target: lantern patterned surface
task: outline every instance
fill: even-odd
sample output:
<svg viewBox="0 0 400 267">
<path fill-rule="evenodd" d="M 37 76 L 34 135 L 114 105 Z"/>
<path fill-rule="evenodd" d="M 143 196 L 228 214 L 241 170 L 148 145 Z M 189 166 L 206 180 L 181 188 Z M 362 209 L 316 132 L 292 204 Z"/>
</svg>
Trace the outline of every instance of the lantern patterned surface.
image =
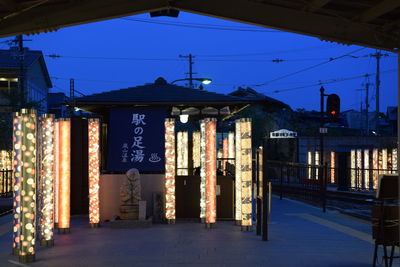
<svg viewBox="0 0 400 267">
<path fill-rule="evenodd" d="M 57 119 L 55 122 L 54 136 L 55 148 L 54 146 L 55 152 L 55 169 L 54 190 L 54 222 L 57 227 L 58 221 L 58 214 L 59 194 L 59 155 L 60 151 L 59 146 L 59 122 Z"/>
<path fill-rule="evenodd" d="M 165 215 L 166 219 L 171 220 L 175 220 L 176 216 L 175 205 L 175 123 L 174 119 L 166 119 L 165 122 Z"/>
<path fill-rule="evenodd" d="M 177 134 L 177 154 L 178 152 L 177 159 L 177 175 L 188 175 L 188 132 L 186 131 L 179 131 Z"/>
<path fill-rule="evenodd" d="M 229 132 L 228 135 L 228 146 L 229 144 L 228 153 L 228 157 L 231 159 L 228 162 L 233 165 L 235 164 L 235 159 L 234 161 L 235 155 L 235 133 L 233 132 Z"/>
<path fill-rule="evenodd" d="M 310 165 L 312 165 L 313 161 L 313 153 L 310 151 L 308 151 L 307 154 L 307 164 Z M 311 167 L 309 166 L 307 168 L 307 178 L 310 179 L 312 178 L 312 174 Z"/>
<path fill-rule="evenodd" d="M 398 166 L 397 166 L 398 164 L 397 157 L 398 159 L 397 155 L 398 157 L 397 152 L 397 148 L 393 148 L 392 151 L 392 166 L 393 170 L 397 170 L 393 172 L 398 172 Z"/>
<path fill-rule="evenodd" d="M 201 219 L 205 219 L 206 213 L 206 194 L 205 196 L 206 188 L 206 169 L 205 171 L 206 165 L 205 166 L 206 158 L 206 138 L 205 121 L 201 119 L 200 124 L 200 164 L 201 162 L 200 171 L 200 217 Z"/>
<path fill-rule="evenodd" d="M 227 173 L 227 162 L 229 161 L 225 159 L 229 158 L 229 140 L 228 138 L 224 138 L 223 141 L 223 156 L 224 160 L 222 160 L 222 168 L 225 176 Z"/>
<path fill-rule="evenodd" d="M 242 119 L 241 132 L 241 171 L 242 191 L 241 195 L 242 199 L 242 226 L 252 226 L 252 150 L 251 127 L 251 119 Z"/>
<path fill-rule="evenodd" d="M 356 152 L 356 187 L 361 187 L 363 178 L 362 165 L 363 160 L 362 156 L 363 154 L 361 149 L 357 149 Z"/>
<path fill-rule="evenodd" d="M 379 150 L 375 148 L 374 147 L 372 154 L 373 160 L 372 158 L 373 170 L 373 175 L 372 179 L 373 189 L 377 189 L 378 180 L 379 170 L 378 172 L 379 166 Z"/>
<path fill-rule="evenodd" d="M 242 213 L 241 209 L 242 207 L 242 198 L 241 194 L 242 190 L 241 173 L 241 124 L 242 124 L 240 119 L 235 121 L 235 133 L 236 137 L 235 148 L 236 153 L 234 154 L 236 155 L 235 162 L 235 220 L 237 221 L 241 221 Z"/>
<path fill-rule="evenodd" d="M 40 196 L 41 202 L 40 231 L 41 241 L 41 245 L 45 246 L 49 246 L 53 245 L 54 217 L 54 188 L 55 168 L 54 131 L 55 122 L 54 115 L 44 114 L 40 118 L 40 142 L 39 147 L 41 156 L 39 165 L 40 169 L 40 185 L 39 187 L 41 192 Z"/>
<path fill-rule="evenodd" d="M 384 174 L 388 173 L 388 151 L 385 147 L 383 150 L 382 148 L 382 166 L 383 172 Z"/>
<path fill-rule="evenodd" d="M 22 124 L 21 126 L 22 119 L 19 113 L 14 113 L 13 118 L 13 255 L 19 255 L 20 235 L 20 214 L 21 210 L 20 206 L 21 202 L 21 158 L 22 157 L 21 152 Z"/>
<path fill-rule="evenodd" d="M 193 151 L 192 149 L 193 157 L 193 167 L 196 168 L 200 167 L 201 163 L 200 162 L 200 142 L 201 136 L 199 131 L 195 131 L 194 133 L 193 131 Z"/>
<path fill-rule="evenodd" d="M 22 120 L 21 125 L 22 132 L 21 143 L 21 189 L 20 193 L 21 199 L 21 217 L 20 219 L 21 225 L 19 258 L 21 262 L 25 263 L 33 261 L 35 257 L 35 240 L 36 228 L 35 224 L 36 206 L 36 123 L 37 125 L 36 111 L 24 109 L 20 111 Z"/>
<path fill-rule="evenodd" d="M 370 163 L 369 150 L 367 149 L 365 150 L 364 151 L 364 189 L 369 189 L 370 181 Z"/>
<path fill-rule="evenodd" d="M 100 120 L 96 118 L 92 118 L 88 120 L 88 138 L 89 154 L 88 153 L 89 172 L 89 222 L 92 226 L 96 226 L 100 221 L 99 202 L 100 204 L 99 193 L 100 185 L 99 187 L 100 169 Z"/>
<path fill-rule="evenodd" d="M 330 154 L 330 180 L 331 184 L 334 184 L 336 179 L 335 178 L 335 173 L 336 163 L 335 152 L 331 151 Z"/>
<path fill-rule="evenodd" d="M 258 195 L 261 199 L 263 195 L 263 189 L 262 185 L 263 177 L 263 148 L 264 147 L 260 146 L 257 151 L 258 156 L 257 161 L 258 159 Z"/>
<path fill-rule="evenodd" d="M 69 232 L 70 224 L 70 176 L 71 154 L 70 148 L 71 146 L 71 123 L 70 119 L 60 119 L 59 122 L 59 184 L 58 191 L 59 195 L 58 212 L 58 227 L 61 232 L 65 233 Z"/>
<path fill-rule="evenodd" d="M 351 177 L 351 188 L 355 188 L 356 186 L 356 152 L 353 148 L 350 153 L 350 163 L 351 171 L 350 169 Z"/>
<path fill-rule="evenodd" d="M 216 222 L 216 182 L 217 177 L 216 176 L 216 162 L 217 158 L 216 151 L 216 119 L 205 119 L 206 137 L 206 183 L 206 223 L 211 224 Z"/>
</svg>

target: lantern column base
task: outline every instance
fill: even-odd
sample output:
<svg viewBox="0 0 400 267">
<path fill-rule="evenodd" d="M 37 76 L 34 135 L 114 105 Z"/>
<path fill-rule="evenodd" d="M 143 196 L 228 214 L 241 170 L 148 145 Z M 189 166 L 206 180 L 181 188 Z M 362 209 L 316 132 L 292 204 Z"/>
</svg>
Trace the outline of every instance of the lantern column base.
<svg viewBox="0 0 400 267">
<path fill-rule="evenodd" d="M 98 223 L 89 223 L 89 227 L 92 228 L 99 228 L 100 226 L 100 224 Z"/>
<path fill-rule="evenodd" d="M 252 231 L 252 226 L 241 226 L 241 231 L 248 232 Z"/>
<path fill-rule="evenodd" d="M 215 224 L 216 223 L 205 223 L 205 228 L 208 229 L 214 228 Z"/>
<path fill-rule="evenodd" d="M 23 264 L 30 263 L 34 262 L 35 260 L 35 254 L 29 254 L 27 255 L 20 255 L 19 258 L 19 262 Z"/>
<path fill-rule="evenodd" d="M 176 222 L 176 220 L 174 219 L 167 219 L 167 224 L 175 224 Z"/>
<path fill-rule="evenodd" d="M 43 247 L 50 247 L 54 246 L 54 239 L 47 240 L 43 239 L 40 241 L 40 246 Z"/>
<path fill-rule="evenodd" d="M 205 218 L 200 218 L 200 222 L 203 223 L 205 223 Z"/>
<path fill-rule="evenodd" d="M 241 226 L 241 220 L 236 220 L 235 223 L 236 226 Z"/>
<path fill-rule="evenodd" d="M 58 234 L 69 234 L 70 232 L 70 228 L 58 228 Z"/>
</svg>

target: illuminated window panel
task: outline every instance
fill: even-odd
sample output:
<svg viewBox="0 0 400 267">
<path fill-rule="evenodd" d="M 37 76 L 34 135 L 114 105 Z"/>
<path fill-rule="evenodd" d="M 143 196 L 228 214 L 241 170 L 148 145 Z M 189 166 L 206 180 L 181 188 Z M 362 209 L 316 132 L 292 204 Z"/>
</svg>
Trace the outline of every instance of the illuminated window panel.
<svg viewBox="0 0 400 267">
<path fill-rule="evenodd" d="M 393 148 L 395 149 L 392 149 L 392 164 L 394 172 L 397 172 L 398 168 L 397 153 L 397 148 Z"/>
<path fill-rule="evenodd" d="M 224 160 L 222 161 L 222 165 L 224 173 L 225 176 L 227 173 L 226 166 L 227 168 L 227 162 L 229 162 L 225 159 L 229 158 L 229 142 L 228 138 L 224 138 L 223 141 L 223 156 Z"/>
<path fill-rule="evenodd" d="M 177 159 L 177 174 L 180 175 L 185 176 L 189 174 L 188 171 L 188 132 L 186 131 L 181 131 L 177 133 L 177 153 L 178 151 Z"/>
<path fill-rule="evenodd" d="M 99 194 L 100 184 L 99 186 L 100 172 L 100 120 L 97 118 L 92 118 L 88 120 L 88 147 L 89 151 L 88 156 L 88 162 L 89 196 L 89 223 L 92 228 L 98 227 L 100 221 L 99 204 L 100 206 Z"/>
<path fill-rule="evenodd" d="M 205 168 L 206 156 L 206 138 L 205 121 L 201 119 L 200 124 L 200 137 L 201 135 L 200 144 L 200 158 L 201 162 L 200 175 L 200 217 L 203 223 L 204 221 L 205 223 L 206 209 L 206 197 L 205 193 L 206 189 L 206 172 Z"/>
<path fill-rule="evenodd" d="M 373 174 L 372 181 L 373 189 L 377 189 L 378 180 L 379 170 L 378 172 L 379 166 L 379 150 L 375 148 L 374 148 L 372 152 L 372 157 L 373 157 L 372 161 L 373 167 L 372 165 L 373 171 L 372 176 Z"/>
<path fill-rule="evenodd" d="M 241 225 L 242 211 L 241 212 L 242 204 L 241 206 L 242 198 L 241 194 L 242 190 L 241 169 L 241 125 L 242 123 L 240 119 L 235 121 L 235 152 L 236 150 L 235 156 L 236 154 L 235 163 L 235 216 L 236 224 Z"/>
<path fill-rule="evenodd" d="M 70 119 L 65 118 L 59 120 L 59 185 L 59 189 L 58 218 L 58 231 L 63 234 L 70 232 L 70 182 L 71 148 L 71 123 Z"/>
<path fill-rule="evenodd" d="M 235 136 L 234 132 L 229 132 L 228 135 L 228 158 L 232 159 L 228 161 L 231 165 L 235 164 L 234 157 L 235 159 Z"/>
<path fill-rule="evenodd" d="M 13 255 L 19 255 L 20 239 L 20 216 L 21 208 L 20 210 L 21 198 L 21 151 L 22 125 L 21 126 L 22 120 L 20 114 L 17 112 L 13 114 L 13 168 L 12 166 L 13 174 Z"/>
<path fill-rule="evenodd" d="M 59 145 L 59 122 L 57 119 L 55 122 L 55 133 L 54 137 L 55 147 L 55 170 L 54 191 L 54 220 L 55 228 L 58 228 L 58 215 L 59 195 Z"/>
<path fill-rule="evenodd" d="M 383 150 L 382 148 L 382 165 L 383 173 L 388 173 L 388 151 L 385 147 Z"/>
<path fill-rule="evenodd" d="M 369 150 L 367 149 L 365 150 L 364 151 L 364 189 L 369 189 L 370 181 L 370 163 Z"/>
<path fill-rule="evenodd" d="M 196 168 L 200 167 L 200 137 L 201 139 L 200 133 L 199 131 L 195 131 L 194 133 L 193 131 L 193 146 L 192 150 L 193 158 L 193 167 Z"/>
<path fill-rule="evenodd" d="M 35 250 L 36 228 L 35 222 L 36 210 L 36 129 L 37 119 L 35 110 L 21 109 L 21 135 L 22 133 L 21 142 L 21 177 L 24 177 L 21 181 L 21 190 L 20 192 L 21 202 L 20 206 L 21 210 L 20 224 L 21 222 L 19 260 L 22 263 L 27 263 L 35 261 Z"/>
<path fill-rule="evenodd" d="M 249 230 L 252 224 L 252 150 L 251 127 L 251 119 L 243 119 L 241 127 L 241 171 L 242 191 L 241 195 L 242 201 L 242 220 L 241 224 L 244 229 Z"/>
<path fill-rule="evenodd" d="M 166 119 L 165 122 L 165 216 L 169 223 L 175 223 L 176 216 L 175 201 L 175 140 L 175 119 Z"/>
<path fill-rule="evenodd" d="M 55 161 L 54 138 L 55 119 L 53 114 L 45 114 L 40 117 L 40 141 L 39 145 L 40 155 L 39 174 L 40 172 L 40 188 L 41 204 L 40 228 L 41 246 L 53 246 L 54 244 L 53 234 L 54 230 L 54 193 Z"/>
<path fill-rule="evenodd" d="M 206 226 L 209 227 L 216 222 L 216 189 L 217 177 L 216 173 L 217 169 L 216 162 L 217 164 L 216 145 L 216 119 L 210 118 L 212 119 L 205 119 L 206 141 L 206 169 L 205 167 L 206 173 L 206 219 L 205 217 Z"/>
<path fill-rule="evenodd" d="M 350 174 L 351 182 L 351 188 L 355 188 L 356 186 L 356 150 L 351 150 L 350 155 L 350 165 L 351 171 L 350 169 L 351 176 Z"/>
<path fill-rule="evenodd" d="M 331 184 L 334 184 L 336 181 L 336 176 L 335 178 L 336 171 L 335 173 L 336 163 L 335 152 L 331 151 L 330 154 L 330 180 Z"/>
</svg>

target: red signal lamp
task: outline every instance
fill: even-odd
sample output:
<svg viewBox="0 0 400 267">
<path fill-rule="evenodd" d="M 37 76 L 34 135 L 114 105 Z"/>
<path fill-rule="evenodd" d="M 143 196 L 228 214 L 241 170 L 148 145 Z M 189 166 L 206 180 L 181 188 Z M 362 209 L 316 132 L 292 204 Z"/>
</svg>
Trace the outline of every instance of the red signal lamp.
<svg viewBox="0 0 400 267">
<path fill-rule="evenodd" d="M 331 115 L 336 115 L 337 112 L 334 110 L 332 110 L 331 113 Z"/>
</svg>

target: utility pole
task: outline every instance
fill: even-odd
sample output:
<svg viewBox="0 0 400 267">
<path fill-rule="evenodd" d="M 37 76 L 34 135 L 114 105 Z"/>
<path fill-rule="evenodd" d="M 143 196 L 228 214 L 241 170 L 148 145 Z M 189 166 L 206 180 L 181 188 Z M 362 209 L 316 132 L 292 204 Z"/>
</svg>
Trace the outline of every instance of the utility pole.
<svg viewBox="0 0 400 267">
<path fill-rule="evenodd" d="M 379 50 L 374 54 L 369 55 L 376 58 L 376 97 L 375 95 L 376 109 L 375 111 L 376 115 L 376 123 L 375 127 L 376 129 L 376 133 L 379 134 L 379 121 L 380 101 L 380 60 L 382 56 L 388 56 L 388 54 L 382 54 Z"/>
<path fill-rule="evenodd" d="M 180 58 L 188 58 L 189 64 L 189 72 L 184 74 L 189 74 L 189 87 L 192 88 L 194 87 L 193 80 L 193 74 L 197 74 L 193 72 L 193 63 L 194 65 L 193 58 L 196 57 L 191 54 L 190 54 L 186 56 L 184 55 L 179 55 Z"/>
<path fill-rule="evenodd" d="M 365 114 L 366 120 L 366 134 L 368 137 L 369 133 L 369 117 L 368 119 L 369 115 L 369 89 L 370 83 L 368 82 L 366 83 L 365 84 L 366 90 L 365 107 L 365 112 L 366 116 Z"/>
<path fill-rule="evenodd" d="M 70 80 L 70 100 L 72 103 L 72 108 L 71 106 L 70 111 L 71 117 L 74 113 L 75 105 L 75 95 L 74 80 L 72 77 Z"/>
<path fill-rule="evenodd" d="M 21 35 L 17 35 L 16 38 L 15 42 L 18 46 L 18 50 L 19 70 L 19 75 L 18 79 L 19 83 L 20 101 L 20 106 L 22 107 L 24 106 L 26 101 L 25 96 L 26 95 L 24 85 L 24 53 L 23 40 L 23 36 Z"/>
</svg>

